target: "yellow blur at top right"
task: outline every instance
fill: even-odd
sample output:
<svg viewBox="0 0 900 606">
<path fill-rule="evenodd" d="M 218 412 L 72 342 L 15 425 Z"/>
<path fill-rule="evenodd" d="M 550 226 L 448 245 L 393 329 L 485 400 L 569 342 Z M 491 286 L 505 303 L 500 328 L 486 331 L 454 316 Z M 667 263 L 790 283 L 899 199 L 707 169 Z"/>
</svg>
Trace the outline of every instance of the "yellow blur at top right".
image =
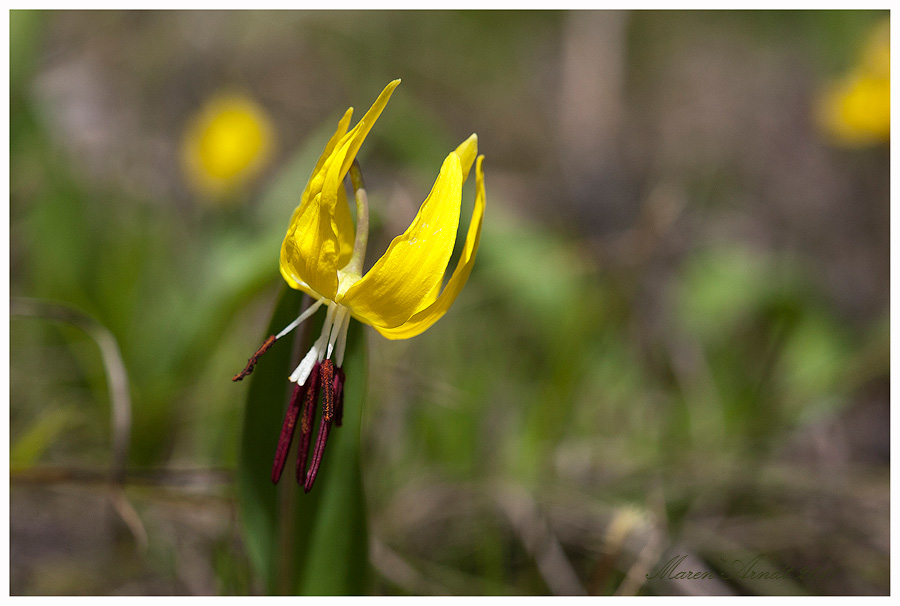
<svg viewBox="0 0 900 606">
<path fill-rule="evenodd" d="M 820 97 L 817 109 L 817 120 L 821 129 L 832 143 L 848 147 L 865 147 L 890 140 L 890 24 L 887 20 L 880 23 L 872 30 L 856 64 L 847 75 L 831 84 Z"/>
</svg>

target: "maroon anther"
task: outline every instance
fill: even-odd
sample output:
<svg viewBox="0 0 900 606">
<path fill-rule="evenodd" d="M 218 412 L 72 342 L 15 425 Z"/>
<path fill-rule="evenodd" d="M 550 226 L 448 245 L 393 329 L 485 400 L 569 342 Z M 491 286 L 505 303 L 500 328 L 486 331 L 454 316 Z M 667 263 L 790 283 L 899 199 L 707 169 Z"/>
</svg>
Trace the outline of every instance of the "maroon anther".
<svg viewBox="0 0 900 606">
<path fill-rule="evenodd" d="M 320 424 L 312 462 L 309 470 L 306 475 L 305 481 L 303 485 L 304 490 L 307 494 L 311 490 L 320 466 L 325 447 L 333 420 L 325 420 L 324 415 Z"/>
<path fill-rule="evenodd" d="M 343 387 L 345 379 L 345 375 L 342 368 L 335 368 L 333 386 L 335 396 L 334 397 L 334 422 L 336 426 L 340 427 L 342 423 L 343 409 Z"/>
<path fill-rule="evenodd" d="M 334 397 L 335 393 L 334 386 L 334 366 L 331 360 L 326 360 L 321 363 L 320 371 L 322 375 L 323 397 L 323 421 L 332 421 L 334 414 Z"/>
<path fill-rule="evenodd" d="M 298 483 L 308 493 L 314 484 L 322 459 L 332 424 L 341 425 L 343 410 L 343 389 L 345 374 L 341 368 L 336 368 L 330 359 L 315 364 L 303 386 L 295 386 L 290 399 L 277 447 L 271 476 L 272 482 L 277 484 L 281 477 L 290 448 L 294 432 L 299 420 L 300 434 L 297 458 L 296 477 Z M 322 413 L 311 461 L 307 470 L 316 407 L 320 390 L 322 395 Z M 267 344 L 253 357 L 247 367 L 252 369 L 252 364 L 271 344 L 267 339 Z M 274 342 L 274 337 L 269 339 Z"/>
<path fill-rule="evenodd" d="M 322 388 L 322 417 L 319 424 L 319 429 L 310 467 L 306 472 L 302 483 L 304 491 L 308 493 L 311 489 L 319 469 L 329 433 L 332 424 L 334 407 L 334 366 L 332 360 L 325 360 L 319 364 L 320 384 Z M 298 466 L 297 473 L 298 484 L 301 484 L 301 474 L 306 468 Z"/>
<path fill-rule="evenodd" d="M 303 414 L 301 421 L 301 434 L 299 446 L 296 470 L 296 477 L 298 484 L 302 484 L 305 478 L 305 473 L 309 452 L 309 448 L 313 424 L 313 417 L 318 396 L 318 391 L 320 363 L 316 363 L 307 381 L 309 388 L 304 401 Z"/>
<path fill-rule="evenodd" d="M 345 374 L 341 368 L 336 368 L 330 358 L 314 365 L 304 385 L 296 385 L 292 392 L 277 445 L 271 476 L 272 483 L 277 484 L 281 478 L 298 420 L 300 425 L 300 435 L 297 459 L 296 476 L 297 481 L 307 493 L 311 490 L 319 469 L 332 424 L 342 425 Z M 268 337 L 263 344 L 249 359 L 245 368 L 233 377 L 232 381 L 239 381 L 252 372 L 259 359 L 277 340 L 275 335 Z M 316 406 L 321 388 L 322 394 L 322 412 L 316 441 L 309 469 L 307 467 Z"/>
<path fill-rule="evenodd" d="M 304 391 L 303 387 L 296 385 L 294 389 L 287 409 L 283 426 L 278 443 L 271 476 L 272 482 L 277 484 L 281 476 L 290 447 L 300 406 L 300 401 Z"/>
</svg>

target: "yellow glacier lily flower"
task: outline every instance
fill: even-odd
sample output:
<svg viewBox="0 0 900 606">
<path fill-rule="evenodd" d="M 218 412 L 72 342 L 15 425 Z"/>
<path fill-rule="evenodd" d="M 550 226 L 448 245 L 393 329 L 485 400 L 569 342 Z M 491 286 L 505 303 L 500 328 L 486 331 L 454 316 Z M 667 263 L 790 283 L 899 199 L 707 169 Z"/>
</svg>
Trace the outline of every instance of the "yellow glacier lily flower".
<svg viewBox="0 0 900 606">
<path fill-rule="evenodd" d="M 327 312 L 321 334 L 289 378 L 296 386 L 286 416 L 273 470 L 273 483 L 280 477 L 303 400 L 301 455 L 298 464 L 298 480 L 307 492 L 311 490 L 332 421 L 340 425 L 343 379 L 342 365 L 350 317 L 369 325 L 388 339 L 408 339 L 426 330 L 445 314 L 468 280 L 478 249 L 485 203 L 482 157 L 477 155 L 477 136 L 473 134 L 448 155 L 431 190 L 408 229 L 392 241 L 385 253 L 364 276 L 362 272 L 368 237 L 368 209 L 367 196 L 355 156 L 401 80 L 395 80 L 387 86 L 355 127 L 349 129 L 353 108 L 347 110 L 318 161 L 294 211 L 281 249 L 280 272 L 289 285 L 310 295 L 316 301 L 280 333 L 269 338 L 234 381 L 250 373 L 260 354 L 326 304 Z M 474 210 L 461 256 L 445 287 L 441 288 L 457 235 L 463 186 L 474 163 L 476 176 L 476 194 Z M 310 470 L 304 474 L 312 424 L 312 412 L 320 385 L 323 393 L 323 416 Z M 354 190 L 358 215 L 354 229 L 343 181 L 348 173 Z"/>
<path fill-rule="evenodd" d="M 184 135 L 181 151 L 181 158 L 184 171 L 191 184 L 200 192 L 214 197 L 223 196 L 240 188 L 258 175 L 270 159 L 274 148 L 274 128 L 265 110 L 250 98 L 235 94 L 221 94 L 212 98 L 191 121 Z"/>
<path fill-rule="evenodd" d="M 890 140 L 890 22 L 886 20 L 877 25 L 872 31 L 856 65 L 846 76 L 830 84 L 818 100 L 817 119 L 820 127 L 833 143 L 849 147 L 864 147 Z"/>
</svg>

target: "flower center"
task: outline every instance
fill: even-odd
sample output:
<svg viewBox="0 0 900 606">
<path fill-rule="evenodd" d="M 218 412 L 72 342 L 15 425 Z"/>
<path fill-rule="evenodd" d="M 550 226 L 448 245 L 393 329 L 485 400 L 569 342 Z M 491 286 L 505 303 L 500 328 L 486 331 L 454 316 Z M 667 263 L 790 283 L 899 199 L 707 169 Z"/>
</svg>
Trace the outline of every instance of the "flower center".
<svg viewBox="0 0 900 606">
<path fill-rule="evenodd" d="M 295 382 L 300 386 L 304 385 L 314 366 L 324 360 L 331 360 L 334 354 L 334 363 L 338 368 L 342 366 L 350 317 L 349 308 L 331 301 L 327 301 L 327 312 L 320 335 L 290 377 L 290 381 Z"/>
</svg>

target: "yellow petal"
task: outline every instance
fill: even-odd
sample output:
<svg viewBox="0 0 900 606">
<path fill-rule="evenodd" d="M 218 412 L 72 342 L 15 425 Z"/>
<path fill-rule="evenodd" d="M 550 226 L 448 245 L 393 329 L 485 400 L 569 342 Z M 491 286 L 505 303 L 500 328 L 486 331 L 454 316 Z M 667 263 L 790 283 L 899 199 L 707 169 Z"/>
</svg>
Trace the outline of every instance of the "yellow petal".
<svg viewBox="0 0 900 606">
<path fill-rule="evenodd" d="M 338 283 L 337 270 L 343 268 L 352 257 L 355 233 L 343 181 L 362 143 L 386 105 L 393 91 L 400 82 L 396 80 L 388 84 L 362 119 L 353 129 L 347 132 L 353 111 L 350 107 L 340 121 L 336 131 L 327 144 L 301 197 L 301 203 L 294 211 L 282 248 L 280 260 L 281 273 L 291 287 L 304 290 L 304 285 L 320 295 L 333 300 L 336 296 Z"/>
<path fill-rule="evenodd" d="M 288 282 L 291 286 L 304 282 L 319 295 L 328 298 L 333 298 L 337 290 L 337 263 L 340 252 L 340 245 L 332 227 L 331 217 L 321 209 L 321 194 L 318 194 L 310 203 L 294 224 L 295 229 L 289 231 L 282 244 L 280 260 L 280 268 L 283 275 L 292 277 Z"/>
<path fill-rule="evenodd" d="M 338 127 L 334 135 L 329 140 L 312 173 L 309 181 L 304 191 L 301 204 L 309 198 L 309 193 L 315 177 L 321 172 L 323 167 L 328 159 L 333 153 L 338 146 L 339 141 L 346 135 L 353 112 L 353 108 L 349 107 L 339 122 Z"/>
<path fill-rule="evenodd" d="M 284 248 L 282 250 L 282 255 L 280 265 L 280 270 L 283 277 L 290 287 L 305 293 L 316 299 L 320 298 L 320 295 L 311 289 L 306 283 L 299 279 L 299 277 L 290 273 L 291 271 L 290 266 L 284 262 L 285 256 Z"/>
<path fill-rule="evenodd" d="M 345 144 L 334 156 L 333 161 L 324 168 L 322 172 L 326 175 L 322 188 L 323 206 L 331 210 L 332 227 L 337 237 L 339 244 L 339 254 L 336 263 L 337 270 L 343 268 L 351 259 L 354 247 L 355 233 L 355 227 L 350 213 L 344 179 L 346 172 L 340 174 L 340 166 L 342 158 L 347 158 L 344 154 L 349 153 L 349 145 Z"/>
<path fill-rule="evenodd" d="M 436 301 L 441 291 L 441 288 L 443 284 L 443 275 L 441 281 L 436 281 L 433 288 L 419 304 L 416 309 L 416 312 L 426 309 Z"/>
<path fill-rule="evenodd" d="M 455 151 L 460 158 L 463 175 L 463 183 L 468 179 L 469 172 L 477 154 L 477 135 L 473 133 L 469 138 L 459 145 Z"/>
<path fill-rule="evenodd" d="M 321 296 L 334 300 L 337 292 L 339 263 L 343 247 L 337 233 L 335 217 L 337 204 L 339 200 L 338 189 L 344 187 L 336 175 L 350 147 L 347 142 L 326 161 L 321 172 L 325 173 L 322 190 L 296 213 L 283 242 L 280 261 L 282 274 L 297 277 L 288 281 L 289 285 L 302 281 Z"/>
<path fill-rule="evenodd" d="M 371 107 L 362 118 L 360 122 L 354 130 L 357 131 L 354 138 L 349 151 L 341 167 L 341 178 L 346 175 L 359 149 L 366 137 L 385 107 L 391 96 L 394 90 L 400 83 L 401 79 L 395 79 L 386 86 Z"/>
<path fill-rule="evenodd" d="M 444 162 L 437 180 L 412 223 L 405 233 L 395 238 L 382 258 L 378 260 L 368 273 L 350 287 L 338 302 L 350 308 L 354 315 L 373 325 L 389 327 L 399 326 L 414 314 L 422 302 L 442 279 L 455 242 L 459 219 L 462 184 L 462 170 L 459 156 L 452 151 Z"/>
<path fill-rule="evenodd" d="M 340 251 L 337 263 L 337 268 L 342 268 L 347 265 L 351 258 L 353 253 L 355 237 L 355 226 L 352 218 L 350 214 L 346 189 L 342 184 L 338 189 L 338 195 L 335 207 L 335 212 L 332 218 L 334 227 L 340 244 Z"/>
<path fill-rule="evenodd" d="M 485 193 L 482 166 L 483 156 L 479 156 L 476 163 L 476 186 L 477 190 L 475 204 L 465 244 L 456 268 L 447 285 L 433 304 L 415 314 L 405 323 L 395 328 L 374 325 L 375 329 L 388 339 L 405 339 L 417 336 L 439 320 L 447 311 L 466 283 L 471 272 L 479 245 L 485 205 Z"/>
<path fill-rule="evenodd" d="M 291 217 L 288 231 L 289 235 L 295 229 L 295 225 L 300 214 L 305 211 L 314 195 L 320 192 L 324 181 L 324 166 L 333 155 L 340 141 L 346 136 L 353 111 L 352 106 L 345 113 L 339 122 L 336 132 L 327 143 L 323 152 L 320 157 L 302 194 L 300 203 L 294 211 Z M 339 253 L 338 267 L 342 267 L 352 257 L 353 243 L 355 232 L 344 187 L 339 189 L 338 196 L 338 201 L 334 208 L 333 228 L 339 241 Z M 282 273 L 289 285 L 293 288 L 300 290 L 305 290 L 296 281 L 290 278 L 290 269 L 282 268 Z M 284 250 L 282 252 L 282 265 L 285 261 Z"/>
<path fill-rule="evenodd" d="M 460 157 L 463 174 L 462 181 L 466 181 L 471 167 L 477 154 L 477 135 L 473 133 L 468 139 L 458 146 L 455 151 Z M 418 312 L 432 305 L 437 299 L 440 293 L 443 282 L 443 276 L 440 281 L 436 281 L 432 290 L 420 303 L 416 310 Z"/>
</svg>

